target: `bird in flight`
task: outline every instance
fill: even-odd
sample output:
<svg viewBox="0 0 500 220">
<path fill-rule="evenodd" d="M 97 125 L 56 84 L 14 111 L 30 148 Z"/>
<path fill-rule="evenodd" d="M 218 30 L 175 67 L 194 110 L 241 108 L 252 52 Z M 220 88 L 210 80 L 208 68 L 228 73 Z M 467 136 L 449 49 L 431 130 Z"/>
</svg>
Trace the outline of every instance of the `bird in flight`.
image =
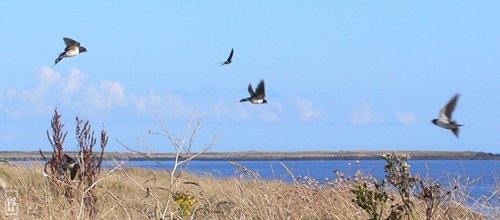
<svg viewBox="0 0 500 220">
<path fill-rule="evenodd" d="M 267 100 L 265 98 L 265 87 L 264 82 L 265 81 L 261 80 L 260 81 L 255 91 L 255 93 L 251 84 L 249 84 L 248 89 L 248 91 L 251 97 L 242 99 L 239 101 L 242 102 L 248 101 L 253 104 L 263 104 L 267 103 Z"/>
<path fill-rule="evenodd" d="M 60 62 L 63 58 L 68 57 L 72 57 L 84 52 L 87 52 L 87 49 L 85 47 L 81 46 L 80 47 L 80 43 L 72 39 L 68 38 L 63 38 L 64 42 L 66 46 L 65 51 L 61 53 L 55 61 L 55 65 Z"/>
<path fill-rule="evenodd" d="M 232 48 L 229 56 L 226 61 L 222 62 L 221 61 L 221 66 L 223 65 L 227 65 L 231 63 L 232 61 L 233 54 L 234 52 L 234 48 Z"/>
<path fill-rule="evenodd" d="M 446 129 L 450 129 L 457 138 L 458 138 L 459 134 L 459 127 L 462 126 L 452 119 L 452 114 L 456 106 L 460 94 L 456 94 L 439 113 L 439 117 L 438 119 L 434 119 L 433 118 L 432 123 L 438 126 Z"/>
</svg>

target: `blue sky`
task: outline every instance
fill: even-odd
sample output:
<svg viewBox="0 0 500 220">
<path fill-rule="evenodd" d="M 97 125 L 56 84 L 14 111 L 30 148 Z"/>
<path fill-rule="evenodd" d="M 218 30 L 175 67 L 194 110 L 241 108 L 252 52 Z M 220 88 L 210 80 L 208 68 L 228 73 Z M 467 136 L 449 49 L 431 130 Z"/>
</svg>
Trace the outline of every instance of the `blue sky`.
<svg viewBox="0 0 500 220">
<path fill-rule="evenodd" d="M 67 149 L 74 150 L 74 116 L 90 119 L 96 131 L 104 127 L 110 136 L 109 151 L 125 151 L 116 140 L 140 150 L 172 151 L 168 144 L 162 137 L 148 135 L 148 130 L 161 128 L 154 114 L 173 132 L 182 132 L 190 116 L 194 115 L 202 120 L 203 127 L 196 142 L 197 150 L 208 143 L 215 133 L 219 138 L 212 151 L 276 150 L 283 151 L 318 150 L 466 150 L 500 153 L 500 117 L 496 117 L 500 108 L 500 21 L 500 2 L 486 1 L 415 1 L 409 2 L 387 1 L 290 1 L 285 4 L 280 1 L 152 1 L 144 2 L 100 1 L 74 2 L 2 1 L 0 23 L 2 48 L 0 52 L 0 72 L 3 76 L 0 85 L 0 150 L 25 150 L 50 149 L 46 134 L 54 108 L 58 107 L 68 130 Z M 436 127 L 430 121 L 438 116 L 438 112 L 455 93 L 462 94 L 453 117 L 464 126 L 458 139 L 448 130 Z M 266 82 L 267 106 L 238 102 L 247 95 L 247 83 L 257 84 L 261 78 Z M 73 58 L 68 58 L 51 68 L 55 58 L 64 48 L 63 37 L 73 38 L 87 48 L 88 52 Z M 235 49 L 233 63 L 222 67 L 216 64 L 226 59 L 231 48 Z"/>
</svg>

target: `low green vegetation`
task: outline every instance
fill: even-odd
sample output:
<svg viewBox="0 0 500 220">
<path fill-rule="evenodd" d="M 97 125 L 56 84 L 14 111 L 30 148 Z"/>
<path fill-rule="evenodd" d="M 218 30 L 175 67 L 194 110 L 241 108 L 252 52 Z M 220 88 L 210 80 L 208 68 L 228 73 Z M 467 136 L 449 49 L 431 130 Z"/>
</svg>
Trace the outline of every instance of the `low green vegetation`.
<svg viewBox="0 0 500 220">
<path fill-rule="evenodd" d="M 384 219 L 419 219 L 423 216 L 428 220 L 432 219 L 441 210 L 446 207 L 445 203 L 450 201 L 450 197 L 454 190 L 457 190 L 458 185 L 449 190 L 444 190 L 438 182 L 432 183 L 427 180 L 412 175 L 408 161 L 411 157 L 405 154 L 399 155 L 392 153 L 384 155 L 386 163 L 384 170 L 386 173 L 386 178 L 381 181 L 373 179 L 356 183 L 351 191 L 356 197 L 353 201 L 369 215 L 371 219 L 375 220 Z M 391 201 L 390 207 L 387 207 L 387 201 Z M 420 203 L 422 207 L 415 205 Z M 421 209 L 424 209 L 423 214 Z"/>
</svg>

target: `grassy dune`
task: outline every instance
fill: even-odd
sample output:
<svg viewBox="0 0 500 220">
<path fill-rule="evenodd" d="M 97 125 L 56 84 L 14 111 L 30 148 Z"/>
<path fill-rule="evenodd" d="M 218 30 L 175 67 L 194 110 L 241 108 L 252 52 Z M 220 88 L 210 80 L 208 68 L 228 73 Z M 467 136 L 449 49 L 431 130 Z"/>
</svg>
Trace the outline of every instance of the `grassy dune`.
<svg viewBox="0 0 500 220">
<path fill-rule="evenodd" d="M 240 178 L 223 179 L 206 176 L 201 177 L 182 172 L 172 176 L 165 170 L 161 171 L 135 168 L 118 168 L 111 170 L 103 170 L 96 181 L 95 190 L 98 198 L 96 219 L 159 219 L 160 215 L 168 219 L 331 219 L 370 219 L 369 215 L 354 202 L 355 194 L 351 192 L 353 188 L 369 178 L 360 174 L 351 178 L 340 177 L 334 180 L 316 180 L 305 177 L 296 179 L 294 184 L 285 183 L 280 181 L 266 181 L 261 179 L 254 173 L 241 167 L 242 171 Z M 76 187 L 73 200 L 68 200 L 64 193 L 59 193 L 44 175 L 43 168 L 37 163 L 32 166 L 10 165 L 6 163 L 0 163 L 0 177 L 4 179 L 7 189 L 15 189 L 19 191 L 19 202 L 20 206 L 19 219 L 89 219 L 84 209 L 83 196 L 88 188 L 78 186 L 78 180 L 73 180 L 71 186 Z M 475 212 L 466 202 L 466 188 L 460 185 L 460 190 L 454 190 L 438 208 L 432 219 L 485 219 L 485 215 Z M 414 198 L 415 208 L 412 219 L 425 219 L 425 201 Z M 401 200 L 396 197 L 394 201 L 389 200 L 383 207 L 387 216 L 393 204 Z M 4 217 L 4 209 L 0 208 L 0 216 Z M 498 209 L 492 216 L 500 217 Z"/>
</svg>

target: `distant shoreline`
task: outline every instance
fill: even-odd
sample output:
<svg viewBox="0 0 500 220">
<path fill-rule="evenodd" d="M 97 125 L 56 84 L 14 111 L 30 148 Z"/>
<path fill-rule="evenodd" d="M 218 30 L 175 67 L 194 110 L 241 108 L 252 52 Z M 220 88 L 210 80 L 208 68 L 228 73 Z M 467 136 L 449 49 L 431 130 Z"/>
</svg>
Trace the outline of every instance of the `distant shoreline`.
<svg viewBox="0 0 500 220">
<path fill-rule="evenodd" d="M 195 160 L 202 161 L 258 161 L 281 160 L 382 160 L 385 153 L 395 152 L 401 154 L 409 154 L 412 160 L 500 160 L 500 154 L 480 152 L 466 151 L 457 152 L 451 151 L 392 151 L 387 151 L 295 151 L 291 152 L 271 151 L 252 151 L 230 152 L 207 152 L 198 156 Z M 0 151 L 0 160 L 15 161 L 43 160 L 38 151 Z M 106 160 L 125 160 L 136 161 L 151 160 L 139 154 L 130 152 L 105 152 Z M 175 160 L 175 153 L 151 153 L 150 155 L 156 160 Z M 43 151 L 45 157 L 50 157 L 52 152 Z M 65 152 L 72 155 L 76 152 Z"/>
</svg>

